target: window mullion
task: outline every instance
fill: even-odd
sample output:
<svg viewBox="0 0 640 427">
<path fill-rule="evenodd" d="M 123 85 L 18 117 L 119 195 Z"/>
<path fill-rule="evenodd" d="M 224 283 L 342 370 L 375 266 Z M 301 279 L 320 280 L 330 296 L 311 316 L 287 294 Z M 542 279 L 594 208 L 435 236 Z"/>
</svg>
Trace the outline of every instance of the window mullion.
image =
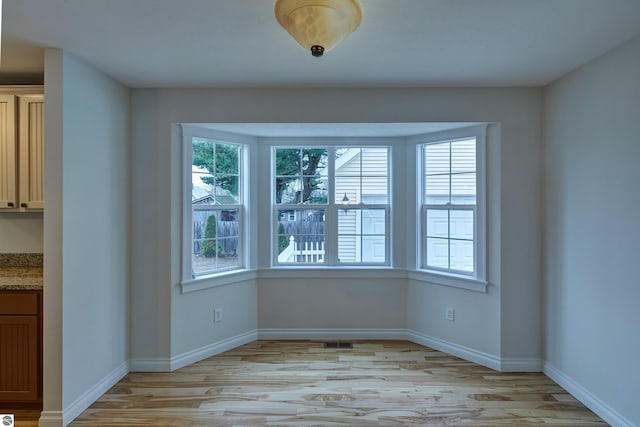
<svg viewBox="0 0 640 427">
<path fill-rule="evenodd" d="M 328 204 L 325 210 L 325 265 L 334 266 L 338 265 L 338 218 L 339 212 L 338 207 L 338 203 L 336 199 L 335 164 L 335 147 L 328 147 L 328 169 L 327 173 L 328 187 Z"/>
<path fill-rule="evenodd" d="M 448 269 L 451 269 L 451 209 L 446 209 L 447 215 L 447 253 Z"/>
<path fill-rule="evenodd" d="M 360 150 L 359 155 L 359 189 L 360 199 L 359 203 L 362 204 L 363 194 L 363 167 L 362 169 L 364 152 L 362 146 L 358 149 Z"/>
<path fill-rule="evenodd" d="M 183 235 L 182 241 L 183 245 L 182 252 L 182 280 L 191 280 L 194 276 L 193 267 L 193 210 L 191 202 L 192 198 L 191 190 L 192 186 L 192 137 L 183 133 L 183 158 L 185 163 L 183 166 L 183 195 L 182 199 L 183 207 L 182 211 L 183 219 L 183 225 L 182 229 Z"/>
</svg>

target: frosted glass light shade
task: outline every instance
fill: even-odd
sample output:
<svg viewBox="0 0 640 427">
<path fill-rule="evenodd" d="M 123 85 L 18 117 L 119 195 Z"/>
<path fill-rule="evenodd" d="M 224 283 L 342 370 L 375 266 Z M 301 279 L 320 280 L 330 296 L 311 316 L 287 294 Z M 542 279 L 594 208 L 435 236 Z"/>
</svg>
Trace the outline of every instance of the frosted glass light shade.
<svg viewBox="0 0 640 427">
<path fill-rule="evenodd" d="M 330 50 L 349 35 L 360 25 L 362 17 L 362 10 L 358 0 L 275 0 L 275 16 L 282 27 L 304 48 L 310 50 L 314 56 L 321 56 L 325 52 Z"/>
</svg>

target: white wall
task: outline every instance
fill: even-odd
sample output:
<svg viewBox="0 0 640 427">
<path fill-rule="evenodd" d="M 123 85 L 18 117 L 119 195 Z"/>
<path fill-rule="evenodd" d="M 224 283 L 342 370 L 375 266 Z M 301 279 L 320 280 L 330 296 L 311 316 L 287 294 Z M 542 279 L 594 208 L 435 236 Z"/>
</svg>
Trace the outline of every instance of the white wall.
<svg viewBox="0 0 640 427">
<path fill-rule="evenodd" d="M 217 297 L 216 290 L 198 293 L 200 298 L 180 294 L 178 286 L 180 262 L 180 142 L 172 125 L 176 123 L 339 122 L 498 122 L 501 128 L 498 186 L 492 190 L 494 219 L 490 221 L 494 250 L 499 254 L 490 261 L 491 286 L 488 293 L 477 293 L 418 282 L 396 281 L 383 278 L 364 282 L 327 277 L 325 293 L 320 292 L 318 281 L 272 278 L 260 279 L 257 288 L 258 328 L 359 327 L 408 328 L 485 351 L 495 356 L 540 358 L 540 329 L 538 307 L 540 288 L 540 226 L 538 221 L 540 210 L 540 89 L 325 89 L 321 91 L 304 89 L 278 90 L 133 90 L 133 146 L 132 287 L 132 357 L 143 359 L 169 359 L 198 346 L 204 346 L 214 337 L 232 336 L 231 325 L 200 328 L 188 340 L 181 335 L 191 326 L 189 319 L 209 319 Z M 416 221 L 414 208 L 403 211 L 401 206 L 415 206 L 415 198 L 404 194 L 394 214 L 401 246 L 395 249 L 400 267 L 411 266 L 415 253 L 415 233 L 401 226 Z M 444 328 L 437 327 L 443 317 L 444 301 L 456 301 L 465 299 L 457 322 Z M 260 226 L 256 231 L 260 246 L 257 268 L 268 269 L 269 227 Z M 236 302 L 232 309 L 242 318 L 252 319 L 254 298 L 245 294 L 245 287 L 229 288 L 246 296 L 247 304 L 237 304 L 242 299 L 227 295 Z M 314 302 L 335 302 L 337 298 L 344 298 L 341 307 L 324 311 L 313 306 Z M 349 314 L 348 301 L 362 304 Z M 385 307 L 393 308 L 381 317 L 375 317 Z M 301 307 L 293 307 L 292 302 L 303 303 Z M 257 167 L 269 167 L 263 160 Z"/>
<path fill-rule="evenodd" d="M 61 388 L 52 390 L 57 373 L 48 372 L 49 362 L 45 361 L 45 417 L 56 415 L 47 411 L 63 410 L 64 423 L 68 422 L 94 400 L 95 386 L 106 380 L 111 382 L 126 373 L 128 357 L 129 200 L 128 173 L 129 91 L 73 55 L 57 50 L 47 50 L 46 116 L 50 114 L 60 121 L 53 122 L 46 119 L 47 147 L 45 157 L 45 174 L 54 184 L 47 184 L 47 207 L 45 214 L 45 358 L 50 356 L 62 362 Z M 59 325 L 58 312 L 51 316 L 46 313 L 50 307 L 61 309 L 62 345 L 55 349 L 61 354 L 51 354 L 47 346 L 57 346 L 49 334 L 56 332 L 47 326 L 50 319 Z M 49 257 L 60 263 L 49 271 Z M 55 307 L 53 301 L 62 295 L 61 306 Z M 49 403 L 50 399 L 60 404 L 55 410 Z"/>
<path fill-rule="evenodd" d="M 502 148 L 500 124 L 493 124 L 487 127 L 486 149 L 487 191 L 486 198 L 487 214 L 487 259 L 489 264 L 487 270 L 487 294 L 480 294 L 468 290 L 454 289 L 413 280 L 409 282 L 408 295 L 408 320 L 409 328 L 428 340 L 437 339 L 460 346 L 465 350 L 492 356 L 496 359 L 489 365 L 499 369 L 501 353 L 501 288 L 500 274 L 503 263 L 501 249 L 501 222 L 500 218 L 501 208 L 501 158 Z M 446 308 L 453 308 L 455 312 L 455 322 L 445 320 Z M 538 355 L 535 348 L 529 355 Z M 458 353 L 458 355 L 470 357 L 469 354 Z M 415 177 L 411 176 L 411 180 L 415 182 Z M 478 362 L 486 362 L 473 358 Z"/>
<path fill-rule="evenodd" d="M 384 333 L 389 329 L 406 330 L 406 278 L 396 279 L 392 278 L 382 279 L 376 277 L 358 278 L 357 272 L 353 278 L 345 277 L 328 278 L 321 271 L 312 278 L 306 275 L 296 278 L 277 278 L 261 279 L 259 289 L 259 324 L 262 331 L 274 329 L 283 330 L 308 329 L 350 329 L 364 332 L 368 330 Z"/>
<path fill-rule="evenodd" d="M 181 197 L 181 137 L 175 123 L 197 121 L 197 115 L 204 112 L 191 102 L 173 104 L 163 100 L 162 91 L 135 90 L 133 95 L 132 160 L 132 222 L 131 357 L 133 370 L 165 370 L 193 353 L 208 354 L 215 351 L 216 343 L 254 332 L 253 339 L 257 328 L 257 285 L 255 279 L 191 293 L 182 295 L 180 285 L 182 212 Z M 223 322 L 213 323 L 213 312 L 215 308 L 223 308 Z M 191 110 L 199 112 L 189 119 Z"/>
<path fill-rule="evenodd" d="M 0 253 L 43 253 L 43 213 L 37 212 L 31 212 L 11 213 L 1 212 L 0 217 Z"/>
<path fill-rule="evenodd" d="M 638 402 L 640 375 L 637 363 L 640 352 L 640 340 L 638 335 L 640 290 L 637 267 L 640 250 L 640 226 L 638 222 L 640 206 L 638 163 L 640 156 L 640 37 L 597 59 L 546 88 L 544 94 L 546 202 L 545 225 L 545 358 L 552 372 L 590 402 L 613 425 L 640 425 L 640 409 Z"/>
</svg>

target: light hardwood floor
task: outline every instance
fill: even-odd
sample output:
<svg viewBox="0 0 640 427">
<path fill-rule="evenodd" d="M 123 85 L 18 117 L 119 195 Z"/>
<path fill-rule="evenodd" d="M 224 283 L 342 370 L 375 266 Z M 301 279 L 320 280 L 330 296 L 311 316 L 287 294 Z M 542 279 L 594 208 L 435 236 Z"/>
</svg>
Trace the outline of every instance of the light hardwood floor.
<svg viewBox="0 0 640 427">
<path fill-rule="evenodd" d="M 403 341 L 380 341 L 354 342 L 354 349 L 325 349 L 321 342 L 299 341 L 257 341 L 170 373 L 130 373 L 73 422 L 71 427 L 98 426 L 350 426 L 452 425 L 479 426 L 552 424 L 556 426 L 604 426 L 604 422 L 550 379 L 539 373 L 513 374 L 501 373 L 419 345 Z"/>
</svg>

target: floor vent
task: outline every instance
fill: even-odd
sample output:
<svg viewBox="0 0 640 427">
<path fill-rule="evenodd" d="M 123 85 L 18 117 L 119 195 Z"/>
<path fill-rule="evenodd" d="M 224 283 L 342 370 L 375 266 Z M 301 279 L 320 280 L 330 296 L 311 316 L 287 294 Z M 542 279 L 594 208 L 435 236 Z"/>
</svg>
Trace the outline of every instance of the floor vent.
<svg viewBox="0 0 640 427">
<path fill-rule="evenodd" d="M 352 343 L 344 342 L 325 342 L 324 344 L 324 348 L 341 349 L 350 349 L 354 348 Z"/>
</svg>

